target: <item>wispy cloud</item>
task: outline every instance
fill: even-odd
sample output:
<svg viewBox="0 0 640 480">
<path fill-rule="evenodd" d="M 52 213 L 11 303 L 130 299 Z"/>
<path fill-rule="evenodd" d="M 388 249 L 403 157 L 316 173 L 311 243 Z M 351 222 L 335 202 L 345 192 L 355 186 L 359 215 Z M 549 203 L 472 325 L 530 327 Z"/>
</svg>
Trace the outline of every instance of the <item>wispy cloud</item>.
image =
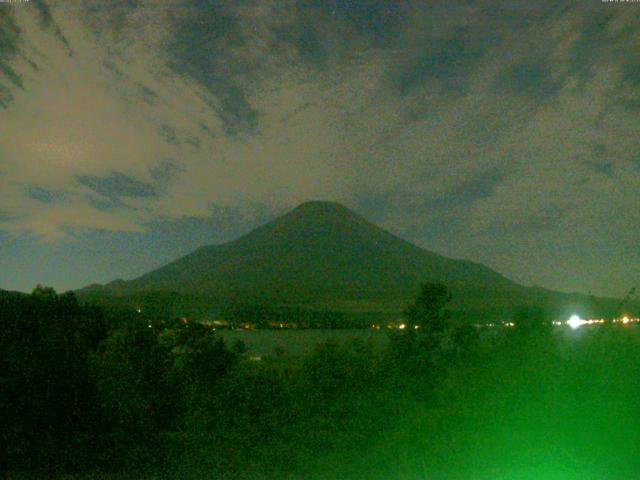
<svg viewBox="0 0 640 480">
<path fill-rule="evenodd" d="M 33 233 L 46 239 L 65 239 L 86 228 L 119 231 L 153 231 L 157 223 L 204 219 L 230 208 L 254 217 L 265 210 L 275 213 L 309 198 L 337 199 L 359 208 L 385 225 L 444 253 L 481 260 L 518 279 L 562 287 L 561 261 L 525 274 L 512 259 L 527 249 L 539 230 L 560 242 L 574 238 L 586 245 L 593 230 L 608 238 L 607 224 L 625 233 L 611 240 L 611 250 L 629 254 L 640 223 L 634 203 L 640 189 L 638 172 L 640 89 L 639 10 L 632 5 L 580 5 L 570 2 L 455 2 L 231 1 L 179 0 L 172 2 L 33 2 L 17 6 L 0 5 L 0 162 L 0 229 L 16 235 Z M 579 257 L 584 269 L 595 269 L 593 256 L 603 248 L 594 246 Z"/>
</svg>

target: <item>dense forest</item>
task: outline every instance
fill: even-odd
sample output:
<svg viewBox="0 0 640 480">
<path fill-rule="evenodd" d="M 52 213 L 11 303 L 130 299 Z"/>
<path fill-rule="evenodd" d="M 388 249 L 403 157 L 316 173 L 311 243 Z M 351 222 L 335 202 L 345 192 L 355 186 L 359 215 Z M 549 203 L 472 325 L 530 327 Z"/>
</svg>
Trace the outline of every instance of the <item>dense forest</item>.
<svg viewBox="0 0 640 480">
<path fill-rule="evenodd" d="M 3 296 L 0 300 L 0 461 L 9 478 L 147 479 L 272 479 L 563 478 L 628 478 L 640 465 L 632 446 L 640 440 L 640 433 L 630 427 L 639 421 L 640 387 L 627 379 L 640 373 L 640 352 L 636 331 L 619 327 L 597 327 L 568 340 L 566 330 L 549 328 L 538 310 L 521 311 L 517 327 L 484 333 L 470 326 L 458 326 L 447 313 L 448 291 L 442 285 L 427 285 L 405 314 L 412 328 L 393 332 L 385 348 L 354 340 L 343 345 L 324 343 L 302 358 L 274 355 L 255 362 L 241 343 L 227 346 L 212 328 L 178 319 L 151 318 L 134 311 L 108 311 L 79 304 L 73 294 L 57 295 L 52 289 L 39 287 L 30 295 Z"/>
</svg>

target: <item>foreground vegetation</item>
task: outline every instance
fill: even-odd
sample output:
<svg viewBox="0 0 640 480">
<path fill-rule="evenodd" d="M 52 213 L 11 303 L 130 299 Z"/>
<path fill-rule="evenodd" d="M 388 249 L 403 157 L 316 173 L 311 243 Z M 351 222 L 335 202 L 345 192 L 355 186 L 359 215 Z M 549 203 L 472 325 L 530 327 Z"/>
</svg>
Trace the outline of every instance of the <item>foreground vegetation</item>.
<svg viewBox="0 0 640 480">
<path fill-rule="evenodd" d="M 640 421 L 640 384 L 640 342 L 634 329 L 600 327 L 570 335 L 565 331 L 546 328 L 535 311 L 523 312 L 517 327 L 482 336 L 473 328 L 455 325 L 446 313 L 447 291 L 438 286 L 425 286 L 421 295 L 407 311 L 408 321 L 420 328 L 394 335 L 386 349 L 355 341 L 344 345 L 322 344 L 301 360 L 277 355 L 259 362 L 250 360 L 241 344 L 227 346 L 212 330 L 198 324 L 144 317 L 134 312 L 113 314 L 78 304 L 72 294 L 58 295 L 50 289 L 39 288 L 31 295 L 0 300 L 0 461 L 14 478 L 56 478 L 153 479 L 452 479 L 634 479 L 640 471 L 640 459 L 636 454 L 640 433 L 634 426 Z"/>
</svg>

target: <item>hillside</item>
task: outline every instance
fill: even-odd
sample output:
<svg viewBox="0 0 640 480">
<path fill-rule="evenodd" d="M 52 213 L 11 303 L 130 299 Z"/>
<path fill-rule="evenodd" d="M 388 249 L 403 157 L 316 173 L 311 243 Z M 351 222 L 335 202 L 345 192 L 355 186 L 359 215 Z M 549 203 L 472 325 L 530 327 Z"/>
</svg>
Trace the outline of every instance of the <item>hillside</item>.
<svg viewBox="0 0 640 480">
<path fill-rule="evenodd" d="M 10 299 L 18 297 L 26 296 L 26 294 L 19 292 L 11 291 L 0 289 L 0 300 L 9 299 Z"/>
</svg>

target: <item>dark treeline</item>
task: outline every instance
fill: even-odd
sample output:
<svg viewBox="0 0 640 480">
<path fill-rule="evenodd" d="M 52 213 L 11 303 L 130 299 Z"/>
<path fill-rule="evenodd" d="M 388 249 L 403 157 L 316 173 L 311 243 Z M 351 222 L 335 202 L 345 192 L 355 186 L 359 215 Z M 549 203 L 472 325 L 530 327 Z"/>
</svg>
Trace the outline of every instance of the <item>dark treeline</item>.
<svg viewBox="0 0 640 480">
<path fill-rule="evenodd" d="M 291 328 L 314 329 L 351 329 L 370 328 L 372 323 L 382 323 L 394 319 L 393 315 L 374 312 L 345 312 L 341 311 L 312 309 L 303 307 L 267 305 L 263 303 L 243 304 L 229 306 L 220 315 L 232 325 L 238 326 L 250 324 L 254 327 L 263 329 L 276 328 L 280 325 Z"/>
<path fill-rule="evenodd" d="M 317 311 L 306 309 L 299 307 L 288 307 L 272 306 L 260 304 L 251 304 L 249 305 L 235 306 L 227 310 L 224 315 L 227 320 L 232 324 L 238 325 L 246 323 L 251 323 L 257 328 L 272 328 L 280 324 L 294 325 L 300 328 L 351 328 L 365 326 L 359 324 L 355 326 L 352 322 L 348 322 L 346 317 L 343 312 L 321 311 Z"/>
<path fill-rule="evenodd" d="M 574 445 L 585 455 L 600 455 L 600 464 L 610 469 L 601 453 L 604 442 L 618 444 L 615 455 L 630 453 L 640 434 L 623 426 L 640 419 L 637 409 L 640 388 L 625 379 L 640 371 L 637 338 L 604 327 L 584 337 L 581 348 L 575 348 L 547 326 L 540 311 L 530 308 L 519 313 L 521 326 L 485 336 L 472 327 L 456 325 L 447 311 L 448 291 L 440 285 L 427 285 L 405 315 L 412 329 L 393 333 L 387 349 L 355 341 L 344 345 L 322 344 L 302 358 L 277 357 L 253 362 L 241 344 L 226 346 L 214 330 L 198 323 L 147 317 L 136 312 L 115 314 L 80 305 L 72 294 L 57 295 L 52 289 L 37 288 L 33 294 L 0 299 L 0 461 L 15 478 L 53 478 L 66 473 L 82 478 L 150 478 L 219 479 L 333 479 L 438 478 L 557 478 L 551 475 L 525 476 L 515 470 L 525 457 L 538 466 L 572 458 Z M 603 408 L 602 391 L 607 393 L 607 404 L 626 420 L 611 418 Z M 619 461 L 615 468 L 628 474 L 638 462 Z M 619 429 L 603 436 L 601 429 L 612 424 Z"/>
</svg>

